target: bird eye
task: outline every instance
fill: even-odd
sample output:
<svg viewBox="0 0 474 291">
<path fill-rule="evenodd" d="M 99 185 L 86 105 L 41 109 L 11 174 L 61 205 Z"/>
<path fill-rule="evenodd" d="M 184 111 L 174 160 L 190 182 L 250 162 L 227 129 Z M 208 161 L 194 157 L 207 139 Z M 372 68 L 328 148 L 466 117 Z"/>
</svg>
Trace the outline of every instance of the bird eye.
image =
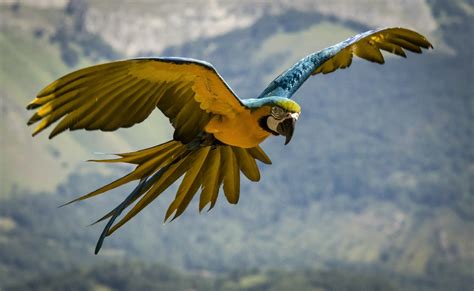
<svg viewBox="0 0 474 291">
<path fill-rule="evenodd" d="M 285 113 L 285 111 L 281 108 L 276 106 L 272 108 L 272 113 L 273 117 L 277 118 L 278 119 L 284 118 L 283 117 Z"/>
<path fill-rule="evenodd" d="M 282 108 L 275 106 L 274 108 L 273 106 L 271 113 L 273 117 L 277 119 L 281 119 L 285 116 L 285 112 Z"/>
</svg>

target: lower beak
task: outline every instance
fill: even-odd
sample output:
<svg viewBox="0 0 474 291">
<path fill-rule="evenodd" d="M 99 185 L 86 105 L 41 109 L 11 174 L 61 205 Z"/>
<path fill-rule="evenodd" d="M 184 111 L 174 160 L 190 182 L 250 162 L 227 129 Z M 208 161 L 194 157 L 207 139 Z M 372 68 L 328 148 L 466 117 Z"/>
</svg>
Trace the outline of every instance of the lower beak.
<svg viewBox="0 0 474 291">
<path fill-rule="evenodd" d="M 291 117 L 286 119 L 279 124 L 278 124 L 277 128 L 277 132 L 281 135 L 285 136 L 286 137 L 285 144 L 286 146 L 291 140 L 294 132 L 296 121 L 296 119 Z"/>
</svg>

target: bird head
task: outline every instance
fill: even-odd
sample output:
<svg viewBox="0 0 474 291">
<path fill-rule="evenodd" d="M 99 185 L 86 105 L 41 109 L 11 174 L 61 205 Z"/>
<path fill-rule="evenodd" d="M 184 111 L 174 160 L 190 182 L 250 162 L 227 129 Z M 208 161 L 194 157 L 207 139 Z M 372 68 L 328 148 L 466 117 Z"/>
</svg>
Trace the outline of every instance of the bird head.
<svg viewBox="0 0 474 291">
<path fill-rule="evenodd" d="M 300 106 L 297 103 L 290 99 L 282 97 L 267 97 L 260 99 L 264 102 L 264 106 L 268 107 L 268 114 L 264 116 L 260 120 L 260 126 L 264 129 L 277 136 L 280 135 L 285 136 L 285 146 L 290 142 L 294 132 L 295 126 L 300 114 L 301 110 Z"/>
</svg>

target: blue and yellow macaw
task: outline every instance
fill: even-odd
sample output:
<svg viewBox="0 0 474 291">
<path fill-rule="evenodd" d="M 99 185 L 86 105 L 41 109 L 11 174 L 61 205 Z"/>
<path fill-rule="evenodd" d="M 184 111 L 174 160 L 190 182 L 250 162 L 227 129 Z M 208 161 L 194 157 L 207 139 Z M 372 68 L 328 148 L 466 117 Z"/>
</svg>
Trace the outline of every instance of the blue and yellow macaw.
<svg viewBox="0 0 474 291">
<path fill-rule="evenodd" d="M 139 212 L 179 178 L 184 175 L 174 200 L 166 211 L 165 222 L 172 214 L 174 219 L 182 214 L 197 191 L 201 191 L 199 205 L 200 212 L 209 202 L 211 210 L 215 205 L 221 184 L 228 202 L 234 204 L 238 202 L 240 190 L 240 170 L 250 181 L 259 181 L 260 175 L 256 160 L 271 165 L 270 159 L 259 146 L 267 137 L 281 135 L 286 138 L 285 144 L 290 143 L 301 109 L 300 105 L 290 99 L 308 77 L 321 73 L 325 74 L 351 66 L 353 55 L 382 65 L 384 61 L 381 50 L 405 57 L 404 49 L 417 53 L 432 46 L 426 38 L 416 32 L 402 28 L 388 28 L 365 32 L 303 58 L 276 78 L 257 98 L 240 100 L 211 64 L 198 60 L 182 58 L 143 58 L 112 62 L 85 68 L 71 73 L 55 81 L 40 91 L 35 99 L 28 104 L 27 109 L 37 109 L 27 125 L 40 122 L 34 131 L 33 136 L 60 120 L 49 136 L 51 138 L 64 131 L 80 129 L 110 131 L 125 127 L 130 127 L 145 120 L 156 107 L 169 119 L 174 129 L 173 140 L 159 145 L 134 152 L 118 154 L 119 158 L 94 161 L 110 163 L 121 162 L 137 165 L 132 172 L 90 193 L 68 203 L 92 197 L 138 179 L 138 184 L 129 196 L 115 208 L 96 222 L 110 218 L 100 237 L 95 250 L 97 255 L 106 236 L 111 234 Z M 139 200 L 118 223 L 113 224 L 122 211 Z"/>
</svg>

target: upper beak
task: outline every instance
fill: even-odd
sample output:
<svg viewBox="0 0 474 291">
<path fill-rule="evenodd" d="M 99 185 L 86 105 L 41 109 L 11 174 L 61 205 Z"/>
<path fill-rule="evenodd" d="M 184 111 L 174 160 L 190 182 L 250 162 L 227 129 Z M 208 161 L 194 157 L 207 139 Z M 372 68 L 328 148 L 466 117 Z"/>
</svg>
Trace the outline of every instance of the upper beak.
<svg viewBox="0 0 474 291">
<path fill-rule="evenodd" d="M 296 121 L 298 117 L 299 116 L 292 116 L 288 118 L 287 118 L 278 124 L 277 128 L 277 132 L 281 135 L 285 136 L 286 137 L 285 144 L 286 146 L 291 140 L 294 132 Z"/>
</svg>

